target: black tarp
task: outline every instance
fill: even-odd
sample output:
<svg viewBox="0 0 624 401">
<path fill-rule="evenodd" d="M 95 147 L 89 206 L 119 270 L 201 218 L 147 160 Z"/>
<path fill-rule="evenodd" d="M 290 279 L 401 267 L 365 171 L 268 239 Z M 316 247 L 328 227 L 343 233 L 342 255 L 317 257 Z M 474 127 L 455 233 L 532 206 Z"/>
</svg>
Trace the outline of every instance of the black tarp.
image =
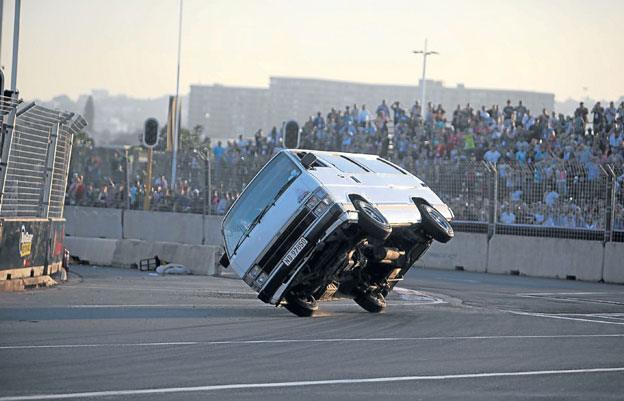
<svg viewBox="0 0 624 401">
<path fill-rule="evenodd" d="M 64 226 L 64 219 L 0 219 L 0 270 L 23 268 L 38 266 L 45 266 L 62 261 L 63 254 Z"/>
</svg>

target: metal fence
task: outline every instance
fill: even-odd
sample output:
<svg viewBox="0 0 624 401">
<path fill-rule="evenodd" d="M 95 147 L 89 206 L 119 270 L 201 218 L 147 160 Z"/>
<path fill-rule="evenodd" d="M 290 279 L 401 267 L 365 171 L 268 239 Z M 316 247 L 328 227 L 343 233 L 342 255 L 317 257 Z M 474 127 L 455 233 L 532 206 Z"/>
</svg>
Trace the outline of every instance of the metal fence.
<svg viewBox="0 0 624 401">
<path fill-rule="evenodd" d="M 407 164 L 395 161 L 422 179 L 452 208 L 456 217 L 453 223 L 458 231 L 557 237 L 620 241 L 624 239 L 624 170 L 622 166 L 602 165 L 592 162 L 552 160 L 530 166 L 516 163 L 502 163 L 494 165 L 485 162 L 437 160 L 424 159 Z M 151 210 L 204 213 L 204 198 L 207 193 L 206 214 L 223 214 L 250 180 L 268 159 L 266 155 L 248 155 L 222 158 L 207 165 L 196 152 L 180 152 L 178 159 L 178 181 L 176 191 L 166 180 L 171 169 L 171 157 L 167 152 L 155 152 L 154 157 L 154 177 Z M 74 149 L 72 166 L 73 180 L 83 180 L 84 193 L 77 197 L 70 192 L 69 202 L 76 205 L 110 207 L 126 207 L 125 196 L 130 197 L 129 208 L 142 209 L 144 193 L 144 180 L 147 160 L 142 149 L 133 148 L 124 153 L 123 149 L 78 148 Z M 126 192 L 126 168 L 130 184 Z"/>
<path fill-rule="evenodd" d="M 2 130 L 0 178 L 0 217 L 62 218 L 73 136 L 87 125 L 82 117 L 72 114 L 53 110 L 31 103 L 27 105 L 18 104 L 15 99 L 3 97 L 2 102 Z"/>
<path fill-rule="evenodd" d="M 153 152 L 153 172 L 152 191 L 150 197 L 150 210 L 202 213 L 204 209 L 204 199 L 206 194 L 206 214 L 223 214 L 246 185 L 270 157 L 258 156 L 240 157 L 217 160 L 211 159 L 207 165 L 202 154 L 191 151 L 179 151 L 177 159 L 177 181 L 175 190 L 169 181 L 171 169 L 171 154 L 164 152 Z M 146 194 L 147 158 L 145 150 L 138 147 L 126 149 L 83 146 L 76 146 L 73 150 L 67 201 L 69 205 L 143 209 L 143 201 Z"/>
<path fill-rule="evenodd" d="M 419 166 L 413 169 L 453 210 L 456 217 L 453 223 L 460 231 L 470 231 L 505 234 L 557 237 L 602 240 L 624 240 L 624 170 L 622 166 L 602 165 L 591 162 L 583 163 L 576 161 L 550 161 L 531 166 L 516 164 L 500 164 L 495 166 L 484 162 L 432 163 Z"/>
</svg>

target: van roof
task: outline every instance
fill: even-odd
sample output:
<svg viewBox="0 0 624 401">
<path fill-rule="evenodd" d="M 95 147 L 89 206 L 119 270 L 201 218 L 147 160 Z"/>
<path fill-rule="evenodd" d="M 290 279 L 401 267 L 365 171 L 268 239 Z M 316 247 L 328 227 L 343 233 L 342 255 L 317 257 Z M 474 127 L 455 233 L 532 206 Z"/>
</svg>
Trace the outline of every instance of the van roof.
<svg viewBox="0 0 624 401">
<path fill-rule="evenodd" d="M 306 153 L 312 153 L 323 163 L 323 167 L 330 167 L 346 173 L 367 174 L 365 173 L 382 174 L 387 174 L 410 175 L 404 169 L 376 155 L 356 153 L 336 152 L 299 149 L 291 149 L 290 152 L 300 157 Z"/>
</svg>

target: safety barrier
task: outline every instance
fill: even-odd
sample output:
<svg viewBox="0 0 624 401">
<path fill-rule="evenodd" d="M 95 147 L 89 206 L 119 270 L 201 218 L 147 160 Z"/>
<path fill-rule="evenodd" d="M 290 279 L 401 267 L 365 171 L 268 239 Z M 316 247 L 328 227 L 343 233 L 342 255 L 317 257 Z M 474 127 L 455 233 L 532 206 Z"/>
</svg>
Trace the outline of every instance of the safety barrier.
<svg viewBox="0 0 624 401">
<path fill-rule="evenodd" d="M 487 235 L 483 234 L 456 232 L 454 239 L 445 244 L 434 242 L 431 247 L 416 264 L 416 266 L 443 269 L 449 269 L 462 270 L 476 272 L 486 272 L 488 256 L 487 250 L 488 244 Z"/>
<path fill-rule="evenodd" d="M 616 283 L 624 283 L 624 243 L 608 243 L 605 245 L 604 262 L 604 269 L 603 278 L 605 282 Z"/>
<path fill-rule="evenodd" d="M 561 238 L 545 238 L 509 235 L 498 235 L 491 238 L 489 246 L 487 271 L 491 273 L 518 274 L 536 277 L 571 278 L 588 281 L 600 281 L 602 277 L 602 270 L 603 244 L 598 241 L 590 241 Z"/>
<path fill-rule="evenodd" d="M 129 239 L 125 240 L 81 237 L 67 237 L 65 244 L 71 255 L 85 262 L 96 265 L 123 267 L 131 267 L 138 264 L 141 259 L 157 256 L 162 260 L 186 266 L 194 275 L 212 275 L 217 272 L 216 263 L 222 252 L 220 247 L 207 245 L 193 245 L 169 242 L 160 242 Z"/>
<path fill-rule="evenodd" d="M 66 222 L 65 231 L 67 236 L 122 239 L 122 209 L 108 209 L 88 207 L 65 207 L 65 214 Z"/>
<path fill-rule="evenodd" d="M 498 227 L 496 233 L 488 238 L 488 233 L 470 232 L 456 232 L 455 238 L 447 244 L 435 243 L 415 266 L 443 269 L 533 276 L 624 283 L 624 242 L 603 242 L 601 238 L 595 240 L 570 238 L 556 238 L 549 232 L 550 237 L 538 237 L 506 234 Z M 108 232 L 112 234 L 111 239 L 116 240 L 112 256 L 106 242 L 96 242 L 101 249 L 85 251 L 89 254 L 83 258 L 92 262 L 101 253 L 106 255 L 97 263 L 127 265 L 138 263 L 138 259 L 157 255 L 165 260 L 183 263 L 185 251 L 193 255 L 206 255 L 191 247 L 200 245 L 204 236 L 204 242 L 210 249 L 211 260 L 217 260 L 220 255 L 222 241 L 220 233 L 221 216 L 205 216 L 204 230 L 202 234 L 202 217 L 198 215 L 162 212 L 123 211 L 123 229 L 112 229 L 113 222 L 121 227 L 122 214 L 109 216 L 106 229 L 93 226 L 102 221 L 99 212 L 110 212 L 106 209 L 75 207 L 66 207 L 67 226 L 66 234 L 94 232 L 90 237 L 100 237 L 102 233 Z M 67 236 L 68 249 L 79 246 L 76 239 Z M 189 260 L 195 264 L 195 256 L 189 256 Z M 178 245 L 153 245 L 149 244 L 174 244 Z"/>
<path fill-rule="evenodd" d="M 157 212 L 130 210 L 67 206 L 65 210 L 66 226 L 65 231 L 67 236 L 97 238 L 122 239 L 136 239 L 148 241 L 167 242 L 175 242 L 200 245 L 222 245 L 222 239 L 220 231 L 222 217 L 216 216 L 166 212 Z"/>
</svg>

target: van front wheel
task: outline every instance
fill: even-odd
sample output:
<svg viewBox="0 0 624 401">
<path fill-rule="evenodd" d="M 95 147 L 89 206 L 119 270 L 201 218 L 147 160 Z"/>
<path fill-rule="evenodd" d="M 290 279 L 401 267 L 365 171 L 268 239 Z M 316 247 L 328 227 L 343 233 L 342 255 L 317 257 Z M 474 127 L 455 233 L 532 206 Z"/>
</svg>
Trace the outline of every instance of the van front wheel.
<svg viewBox="0 0 624 401">
<path fill-rule="evenodd" d="M 318 303 L 312 296 L 307 299 L 303 299 L 292 294 L 285 297 L 286 301 L 285 308 L 290 312 L 300 317 L 311 317 L 318 308 Z"/>
<path fill-rule="evenodd" d="M 392 228 L 383 214 L 372 204 L 360 197 L 352 199 L 352 201 L 354 206 L 358 213 L 358 223 L 361 228 L 366 234 L 375 239 L 382 240 L 382 241 L 388 238 L 392 231 Z"/>
<path fill-rule="evenodd" d="M 417 205 L 422 218 L 422 226 L 424 231 L 437 241 L 445 243 L 451 240 L 454 236 L 454 231 L 447 219 L 436 209 L 425 203 L 421 203 Z"/>
</svg>

